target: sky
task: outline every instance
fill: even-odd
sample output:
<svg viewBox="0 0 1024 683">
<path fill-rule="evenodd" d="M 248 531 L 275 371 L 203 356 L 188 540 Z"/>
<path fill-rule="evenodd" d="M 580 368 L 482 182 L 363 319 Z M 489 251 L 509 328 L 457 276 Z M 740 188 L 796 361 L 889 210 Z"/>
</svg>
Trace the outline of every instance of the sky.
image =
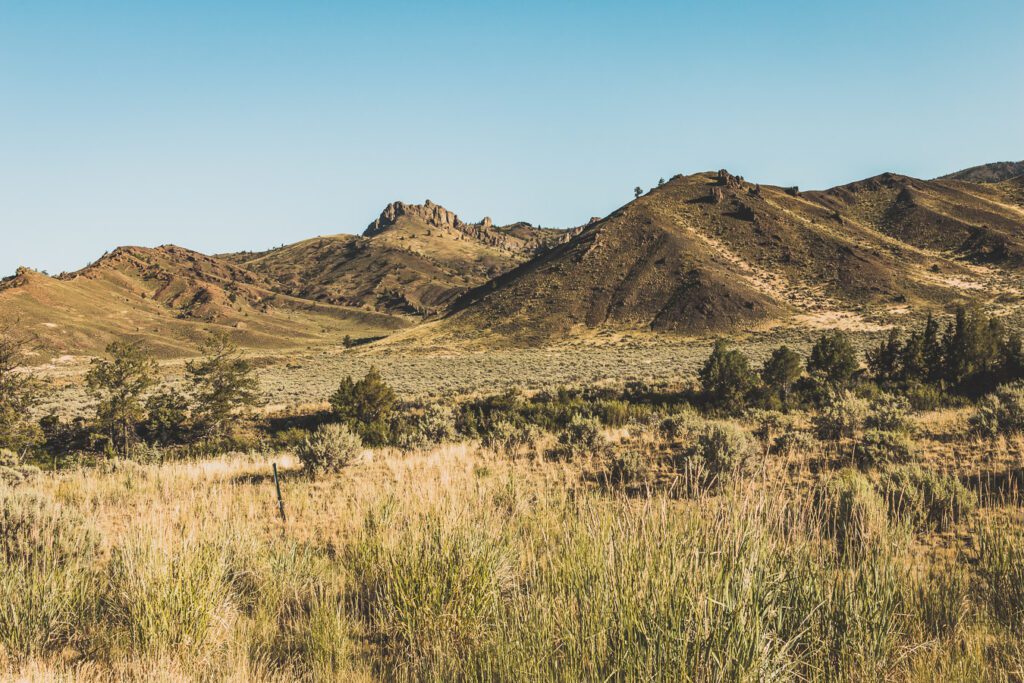
<svg viewBox="0 0 1024 683">
<path fill-rule="evenodd" d="M 928 178 L 988 161 L 1024 160 L 1024 4 L 1020 0 L 808 2 L 654 2 L 558 1 L 478 2 L 295 0 L 200 1 L 0 0 L 0 276 L 24 265 L 53 273 L 80 268 L 115 246 L 177 244 L 208 253 L 267 248 L 317 235 L 361 231 L 391 200 L 440 202 L 465 220 L 526 221 L 545 226 L 570 227 L 615 209 L 664 176 L 725 168 L 755 182 L 819 189 L 890 171 Z"/>
</svg>

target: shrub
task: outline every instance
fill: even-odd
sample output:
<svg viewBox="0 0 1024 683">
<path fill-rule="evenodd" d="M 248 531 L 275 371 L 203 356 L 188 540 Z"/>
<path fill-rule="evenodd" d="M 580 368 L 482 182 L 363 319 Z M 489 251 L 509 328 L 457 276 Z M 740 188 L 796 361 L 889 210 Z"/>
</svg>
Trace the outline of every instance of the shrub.
<svg viewBox="0 0 1024 683">
<path fill-rule="evenodd" d="M 753 434 L 759 439 L 770 444 L 780 435 L 794 429 L 795 421 L 792 416 L 773 410 L 756 410 L 751 412 L 750 418 L 756 425 Z"/>
<path fill-rule="evenodd" d="M 549 452 L 549 456 L 555 459 L 570 461 L 581 457 L 588 456 L 602 455 L 608 449 L 608 443 L 601 430 L 600 422 L 595 418 L 583 418 L 577 414 L 570 422 L 564 430 L 559 434 L 557 443 L 553 449 Z"/>
<path fill-rule="evenodd" d="M 32 465 L 4 465 L 0 464 L 0 482 L 12 487 L 32 481 L 41 474 L 40 468 Z"/>
<path fill-rule="evenodd" d="M 606 486 L 616 486 L 625 487 L 652 482 L 654 475 L 655 469 L 652 455 L 639 449 L 631 448 L 617 449 L 609 452 L 599 476 L 599 480 Z"/>
<path fill-rule="evenodd" d="M 457 439 L 457 434 L 454 411 L 448 407 L 437 404 L 433 404 L 426 407 L 423 413 L 415 418 L 414 429 L 418 438 L 428 444 L 439 444 L 453 441 Z"/>
<path fill-rule="evenodd" d="M 754 452 L 754 442 L 749 433 L 734 424 L 726 422 L 713 422 L 706 425 L 698 436 L 693 454 L 703 460 L 712 474 L 720 476 L 737 473 L 746 469 Z"/>
<path fill-rule="evenodd" d="M 918 382 L 911 382 L 907 386 L 903 394 L 907 399 L 912 408 L 919 411 L 934 410 L 940 408 L 948 402 L 946 394 L 937 386 L 933 384 L 926 384 Z"/>
<path fill-rule="evenodd" d="M 1015 383 L 1001 387 L 993 394 L 988 395 L 979 400 L 975 414 L 970 418 L 970 425 L 973 431 L 983 436 L 992 437 L 1002 434 L 1006 435 L 1024 432 L 1024 384 Z"/>
<path fill-rule="evenodd" d="M 869 411 L 864 423 L 867 427 L 879 430 L 893 432 L 912 432 L 914 425 L 913 420 L 909 414 L 911 407 L 909 401 L 904 397 L 891 394 L 882 394 L 871 402 Z"/>
<path fill-rule="evenodd" d="M 862 427 L 869 411 L 868 402 L 849 391 L 843 391 L 834 395 L 831 399 L 814 418 L 814 425 L 819 438 L 835 440 L 843 438 L 852 438 Z"/>
<path fill-rule="evenodd" d="M 334 424 L 320 426 L 297 450 L 297 456 L 309 473 L 315 475 L 324 472 L 336 472 L 355 461 L 362 451 L 362 442 L 359 436 L 351 431 L 346 425 Z"/>
<path fill-rule="evenodd" d="M 376 368 L 372 366 L 365 377 L 358 381 L 353 381 L 349 376 L 342 380 L 337 391 L 329 398 L 333 411 L 340 422 L 347 425 L 367 443 L 371 445 L 383 445 L 390 440 L 390 422 L 397 400 L 395 392 L 384 380 Z"/>
<path fill-rule="evenodd" d="M 917 465 L 903 465 L 890 468 L 883 474 L 878 488 L 888 504 L 891 515 L 908 523 L 915 528 L 936 528 L 941 531 L 969 516 L 977 506 L 977 496 L 956 478 L 950 475 L 926 470 Z"/>
<path fill-rule="evenodd" d="M 692 411 L 683 411 L 666 417 L 659 423 L 658 428 L 659 433 L 665 440 L 674 442 L 690 440 L 702 426 L 704 421 L 701 417 Z"/>
<path fill-rule="evenodd" d="M 864 468 L 885 464 L 905 462 L 911 458 L 916 448 L 914 441 L 909 435 L 903 432 L 896 432 L 874 429 L 870 429 L 865 432 L 855 445 L 855 459 L 860 466 Z"/>
<path fill-rule="evenodd" d="M 795 430 L 785 432 L 776 438 L 773 445 L 773 450 L 777 453 L 788 456 L 794 455 L 800 453 L 807 453 L 818 449 L 820 445 L 814 435 L 806 431 Z"/>
<path fill-rule="evenodd" d="M 818 486 L 815 492 L 814 502 L 825 531 L 835 542 L 841 556 L 861 556 L 887 534 L 887 514 L 885 504 L 865 475 L 853 469 L 844 469 Z"/>
<path fill-rule="evenodd" d="M 528 423 L 519 424 L 504 420 L 499 420 L 493 423 L 483 438 L 483 444 L 488 448 L 494 451 L 500 451 L 511 454 L 516 454 L 524 448 L 535 448 L 540 438 L 540 431 L 536 426 Z"/>
</svg>

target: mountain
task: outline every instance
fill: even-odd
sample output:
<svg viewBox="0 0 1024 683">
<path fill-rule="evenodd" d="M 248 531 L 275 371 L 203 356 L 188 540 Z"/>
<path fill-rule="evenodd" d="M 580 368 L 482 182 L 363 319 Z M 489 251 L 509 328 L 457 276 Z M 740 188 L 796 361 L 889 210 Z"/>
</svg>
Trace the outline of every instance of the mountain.
<svg viewBox="0 0 1024 683">
<path fill-rule="evenodd" d="M 161 356 L 189 355 L 205 331 L 216 329 L 230 330 L 239 343 L 255 348 L 279 348 L 306 345 L 327 335 L 350 335 L 357 338 L 381 336 L 409 324 L 407 319 L 303 300 L 278 293 L 261 276 L 224 260 L 174 246 L 154 248 L 121 247 L 78 272 L 54 277 L 23 268 L 14 276 L 0 281 L 0 317 L 34 334 L 47 355 L 98 353 L 112 340 L 122 337 L 139 338 Z"/>
<path fill-rule="evenodd" d="M 943 176 L 939 179 L 958 180 L 976 183 L 995 183 L 1024 175 L 1024 161 L 1016 162 L 995 162 L 972 167 Z"/>
<path fill-rule="evenodd" d="M 1020 208 L 962 188 L 965 183 L 919 181 L 889 174 L 825 192 L 800 193 L 797 189 L 754 184 L 723 171 L 676 177 L 583 230 L 578 236 L 459 298 L 447 325 L 467 332 L 479 329 L 536 343 L 587 328 L 604 327 L 703 334 L 755 328 L 788 319 L 820 324 L 841 319 L 858 319 L 866 306 L 879 313 L 908 306 L 943 306 L 984 296 L 989 290 L 974 266 L 936 248 L 951 243 L 975 257 L 992 256 L 987 245 L 1024 223 Z M 943 237 L 953 228 L 975 235 L 975 243 L 965 243 L 967 235 Z"/>
<path fill-rule="evenodd" d="M 822 191 L 756 184 L 723 170 L 674 177 L 607 216 L 571 230 L 542 229 L 523 222 L 497 227 L 489 218 L 470 224 L 438 204 L 391 203 L 361 234 L 318 237 L 268 251 L 209 256 L 175 246 L 118 248 L 79 272 L 53 277 L 25 269 L 0 282 L 0 321 L 18 321 L 37 335 L 51 354 L 96 353 L 117 336 L 139 337 L 164 356 L 189 355 L 206 329 L 229 329 L 246 347 L 275 349 L 338 341 L 343 335 L 373 339 L 433 318 L 431 325 L 399 336 L 413 341 L 433 331 L 452 340 L 485 339 L 535 345 L 596 329 L 701 335 L 763 330 L 782 325 L 822 328 L 876 329 L 914 310 L 948 309 L 959 303 L 995 303 L 1004 308 L 1024 299 L 1020 273 L 1024 262 L 1024 175 L 985 184 L 953 178 L 926 180 L 888 173 Z"/>
<path fill-rule="evenodd" d="M 567 231 L 534 227 L 525 222 L 496 227 L 488 217 L 477 223 L 465 223 L 456 214 L 428 200 L 422 205 L 393 202 L 359 235 L 338 235 L 315 238 L 261 253 L 226 254 L 226 259 L 264 276 L 278 290 L 297 297 L 398 314 L 426 316 L 443 312 L 460 294 L 507 271 L 571 236 Z"/>
</svg>

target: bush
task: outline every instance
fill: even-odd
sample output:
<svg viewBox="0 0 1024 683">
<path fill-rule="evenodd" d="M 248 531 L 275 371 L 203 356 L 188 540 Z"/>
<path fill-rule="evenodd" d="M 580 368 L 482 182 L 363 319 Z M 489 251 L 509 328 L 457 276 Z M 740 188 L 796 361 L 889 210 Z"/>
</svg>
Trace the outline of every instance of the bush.
<svg viewBox="0 0 1024 683">
<path fill-rule="evenodd" d="M 41 473 L 40 468 L 32 465 L 16 465 L 10 466 L 0 464 L 0 484 L 5 484 L 12 487 L 29 482 L 37 478 Z"/>
<path fill-rule="evenodd" d="M 713 422 L 706 425 L 698 436 L 693 455 L 702 459 L 706 464 L 711 474 L 721 476 L 740 472 L 746 469 L 755 450 L 753 440 L 749 433 L 734 424 Z"/>
<path fill-rule="evenodd" d="M 700 416 L 691 411 L 684 411 L 665 417 L 658 426 L 659 433 L 666 441 L 677 442 L 690 440 L 705 422 Z"/>
<path fill-rule="evenodd" d="M 496 452 L 503 452 L 514 455 L 524 448 L 530 449 L 535 448 L 540 438 L 540 430 L 533 424 L 519 424 L 504 420 L 494 422 L 483 438 L 484 446 Z"/>
<path fill-rule="evenodd" d="M 983 436 L 991 438 L 1000 435 L 1007 435 L 1019 433 L 1024 431 L 1024 384 L 1015 383 L 1001 387 L 993 394 L 988 395 L 979 400 L 975 414 L 970 419 L 970 425 L 973 431 Z"/>
<path fill-rule="evenodd" d="M 367 443 L 371 445 L 382 445 L 389 442 L 391 434 L 390 423 L 397 399 L 394 391 L 384 380 L 375 367 L 371 367 L 366 376 L 355 382 L 349 376 L 342 380 L 337 391 L 329 398 L 333 412 L 340 422 L 347 425 Z"/>
<path fill-rule="evenodd" d="M 775 452 L 783 455 L 790 456 L 800 453 L 805 453 L 817 450 L 820 446 L 818 440 L 809 432 L 797 430 L 792 430 L 783 433 L 775 439 L 773 446 Z"/>
<path fill-rule="evenodd" d="M 639 449 L 628 448 L 626 449 L 619 449 L 609 452 L 602 471 L 599 476 L 599 481 L 606 486 L 626 487 L 649 483 L 653 480 L 655 469 L 652 455 Z"/>
<path fill-rule="evenodd" d="M 911 382 L 907 386 L 903 394 L 907 399 L 912 408 L 919 411 L 934 410 L 939 408 L 948 403 L 948 399 L 945 393 L 937 386 L 933 384 L 926 384 L 918 382 Z"/>
<path fill-rule="evenodd" d="M 334 424 L 320 426 L 297 450 L 297 456 L 309 473 L 315 475 L 325 472 L 337 472 L 356 460 L 362 450 L 362 442 L 359 436 L 351 431 L 346 425 Z"/>
<path fill-rule="evenodd" d="M 422 415 L 417 416 L 414 422 L 414 428 L 417 438 L 428 444 L 438 444 L 455 441 L 458 437 L 457 433 L 454 412 L 451 408 L 437 404 L 431 404 L 425 409 Z"/>
<path fill-rule="evenodd" d="M 911 436 L 903 432 L 896 432 L 874 429 L 870 429 L 865 432 L 855 445 L 855 459 L 860 466 L 865 468 L 885 464 L 905 462 L 910 459 L 917 447 Z"/>
<path fill-rule="evenodd" d="M 595 418 L 583 418 L 577 414 L 570 422 L 564 430 L 559 434 L 556 446 L 549 452 L 549 456 L 555 459 L 569 461 L 586 456 L 602 455 L 608 450 L 608 443 L 601 430 L 601 423 Z"/>
<path fill-rule="evenodd" d="M 871 402 L 869 412 L 865 420 L 865 425 L 870 428 L 892 432 L 912 432 L 915 424 L 909 414 L 911 409 L 909 401 L 904 397 L 891 394 L 882 394 Z"/>
<path fill-rule="evenodd" d="M 835 542 L 841 556 L 861 556 L 882 539 L 887 531 L 887 512 L 884 502 L 865 475 L 853 469 L 845 469 L 817 486 L 814 499 L 815 506 L 822 520 L 823 529 Z"/>
<path fill-rule="evenodd" d="M 904 465 L 890 468 L 883 475 L 879 484 L 879 490 L 886 501 L 891 515 L 895 518 L 905 521 L 915 528 L 935 528 L 941 531 L 969 516 L 977 507 L 977 496 L 956 478 L 950 475 L 926 470 L 917 465 Z"/>
<path fill-rule="evenodd" d="M 834 395 L 814 419 L 814 425 L 819 438 L 823 439 L 838 440 L 844 438 L 853 438 L 862 427 L 869 411 L 868 402 L 849 391 L 843 391 Z"/>
</svg>

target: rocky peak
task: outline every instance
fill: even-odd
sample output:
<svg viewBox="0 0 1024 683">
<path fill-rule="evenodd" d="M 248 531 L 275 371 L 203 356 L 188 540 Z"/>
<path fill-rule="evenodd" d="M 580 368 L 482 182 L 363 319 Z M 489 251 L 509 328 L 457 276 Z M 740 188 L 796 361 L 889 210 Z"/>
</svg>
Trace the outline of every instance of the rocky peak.
<svg viewBox="0 0 1024 683">
<path fill-rule="evenodd" d="M 464 224 L 454 212 L 432 202 L 428 199 L 422 205 L 408 204 L 396 201 L 387 206 L 376 220 L 371 223 L 364 232 L 364 236 L 371 237 L 381 233 L 393 226 L 400 218 L 406 216 L 421 220 L 429 225 L 439 228 L 461 229 Z"/>
</svg>

